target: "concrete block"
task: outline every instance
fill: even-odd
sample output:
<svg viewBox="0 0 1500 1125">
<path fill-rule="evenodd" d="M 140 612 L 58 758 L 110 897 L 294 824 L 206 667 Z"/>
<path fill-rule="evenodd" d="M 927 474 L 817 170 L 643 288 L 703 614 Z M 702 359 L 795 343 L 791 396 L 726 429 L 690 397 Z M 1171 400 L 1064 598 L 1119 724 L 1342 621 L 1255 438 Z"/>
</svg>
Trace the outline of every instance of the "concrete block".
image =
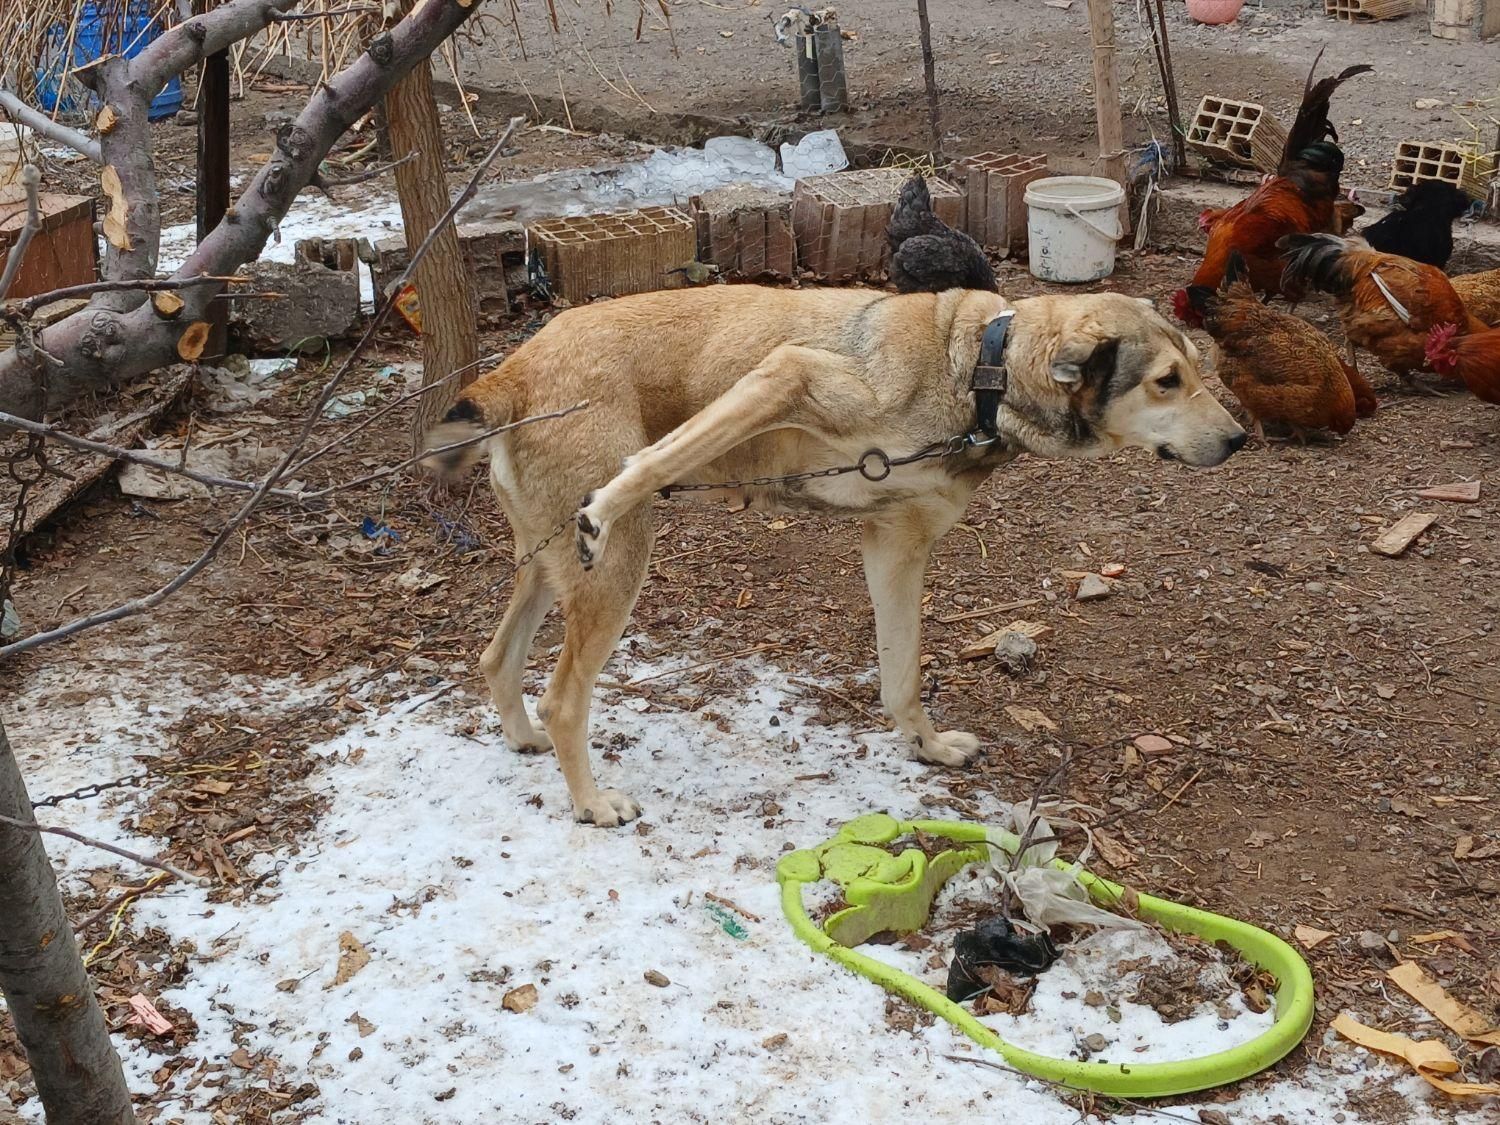
<svg viewBox="0 0 1500 1125">
<path fill-rule="evenodd" d="M 704 193 L 693 201 L 699 260 L 715 265 L 727 276 L 749 279 L 764 277 L 791 278 L 795 267 L 795 244 L 792 232 L 791 194 L 742 184 Z"/>
<path fill-rule="evenodd" d="M 1479 152 L 1477 147 L 1451 142 L 1407 141 L 1398 142 L 1389 187 L 1401 190 L 1421 180 L 1442 180 L 1458 186 L 1472 198 L 1484 199 L 1488 193 L 1490 180 L 1494 178 L 1496 166 L 1493 154 Z"/>
<path fill-rule="evenodd" d="M 554 293 L 572 303 L 579 303 L 601 296 L 617 296 L 682 286 L 684 277 L 670 272 L 696 260 L 697 228 L 694 220 L 676 207 L 653 207 L 631 212 L 551 219 L 536 222 L 529 229 L 530 242 L 539 251 Z"/>
<path fill-rule="evenodd" d="M 321 349 L 324 342 L 349 336 L 360 320 L 359 278 L 355 272 L 331 269 L 313 262 L 280 263 L 260 261 L 244 266 L 240 272 L 251 279 L 246 292 L 280 294 L 277 298 L 247 297 L 231 301 L 230 330 L 238 346 L 247 353 Z"/>
<path fill-rule="evenodd" d="M 796 182 L 792 204 L 792 222 L 799 266 L 822 278 L 833 280 L 873 279 L 883 275 L 890 255 L 885 233 L 902 184 L 911 176 L 909 171 L 896 168 L 878 168 L 814 176 Z M 959 228 L 963 221 L 963 198 L 958 189 L 937 178 L 927 179 L 935 214 L 946 223 Z"/>
<path fill-rule="evenodd" d="M 1261 105 L 1208 95 L 1202 98 L 1185 138 L 1187 147 L 1213 161 L 1256 169 L 1263 172 L 1275 172 L 1287 140 L 1286 130 Z"/>
</svg>

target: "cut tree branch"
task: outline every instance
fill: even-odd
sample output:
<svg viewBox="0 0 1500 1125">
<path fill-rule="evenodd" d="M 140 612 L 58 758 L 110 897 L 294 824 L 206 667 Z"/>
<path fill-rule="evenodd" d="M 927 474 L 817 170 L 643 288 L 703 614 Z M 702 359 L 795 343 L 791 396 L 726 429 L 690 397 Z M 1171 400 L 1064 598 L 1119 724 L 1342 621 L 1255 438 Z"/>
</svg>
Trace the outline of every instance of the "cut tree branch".
<svg viewBox="0 0 1500 1125">
<path fill-rule="evenodd" d="M 395 297 L 433 243 L 438 229 L 452 223 L 459 209 L 471 198 L 494 160 L 504 148 L 523 119 L 512 118 L 505 131 L 474 172 L 468 184 L 414 254 L 392 288 L 392 294 L 382 301 L 358 342 L 324 386 L 317 400 L 311 405 L 290 448 L 243 505 L 220 530 L 199 557 L 156 591 L 103 611 L 81 617 L 52 630 L 27 637 L 0 648 L 0 660 L 153 609 L 189 583 L 214 560 L 236 531 L 246 522 L 301 454 L 325 407 L 395 307 Z M 431 0 L 413 15 L 439 7 L 444 0 Z"/>
<path fill-rule="evenodd" d="M 53 121 L 46 115 L 26 104 L 11 90 L 0 86 L 0 114 L 12 121 L 25 126 L 44 138 L 74 150 L 96 163 L 104 163 L 99 143 L 82 133 Z"/>
<path fill-rule="evenodd" d="M 296 121 L 281 131 L 273 154 L 223 220 L 199 245 L 173 277 L 184 278 L 232 273 L 245 262 L 256 259 L 299 192 L 310 184 L 334 143 L 419 61 L 424 60 L 478 8 L 477 0 L 427 0 L 393 28 L 376 36 L 360 59 L 316 89 Z M 179 339 L 198 321 L 222 286 L 204 285 L 185 290 L 184 309 L 171 320 L 158 315 L 148 301 L 124 311 L 93 305 L 41 331 L 37 348 L 57 358 L 58 364 L 47 373 L 48 409 L 60 406 L 83 393 L 95 392 L 177 360 Z M 202 55 L 232 44 L 234 31 L 248 34 L 269 20 L 268 11 L 287 9 L 294 0 L 232 0 L 228 3 L 173 30 L 131 61 L 133 75 L 168 75 L 172 66 L 186 67 Z M 24 357 L 14 349 L 0 354 L 0 411 L 37 418 L 35 386 L 44 360 L 38 353 Z M 176 33 L 195 26 L 203 29 L 201 42 Z"/>
</svg>

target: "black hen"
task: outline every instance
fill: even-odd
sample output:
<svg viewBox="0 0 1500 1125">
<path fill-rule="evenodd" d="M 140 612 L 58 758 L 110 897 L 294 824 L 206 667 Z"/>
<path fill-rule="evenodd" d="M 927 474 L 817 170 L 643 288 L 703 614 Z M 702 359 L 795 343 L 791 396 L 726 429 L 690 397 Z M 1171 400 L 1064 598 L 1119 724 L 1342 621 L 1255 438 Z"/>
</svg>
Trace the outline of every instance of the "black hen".
<svg viewBox="0 0 1500 1125">
<path fill-rule="evenodd" d="M 900 293 L 937 292 L 957 288 L 998 292 L 998 281 L 982 249 L 971 237 L 948 226 L 932 210 L 930 194 L 924 179 L 919 173 L 904 184 L 886 230 L 891 250 L 889 278 Z"/>
<path fill-rule="evenodd" d="M 1472 200 L 1461 190 L 1451 183 L 1439 181 L 1418 181 L 1402 194 L 1389 214 L 1359 232 L 1372 248 L 1445 269 L 1453 251 L 1452 223 L 1469 209 Z"/>
</svg>

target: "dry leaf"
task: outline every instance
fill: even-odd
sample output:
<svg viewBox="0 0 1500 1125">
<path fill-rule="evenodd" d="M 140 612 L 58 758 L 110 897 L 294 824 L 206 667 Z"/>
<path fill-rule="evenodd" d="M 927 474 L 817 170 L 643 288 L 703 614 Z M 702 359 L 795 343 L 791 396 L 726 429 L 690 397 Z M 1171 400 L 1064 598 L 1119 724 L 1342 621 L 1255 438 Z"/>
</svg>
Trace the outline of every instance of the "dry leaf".
<svg viewBox="0 0 1500 1125">
<path fill-rule="evenodd" d="M 1456 843 L 1453 858 L 1471 860 L 1485 860 L 1500 857 L 1500 841 L 1491 841 L 1478 844 L 1473 836 L 1466 835 L 1460 837 Z"/>
<path fill-rule="evenodd" d="M 113 165 L 105 165 L 100 174 L 101 188 L 110 201 L 110 207 L 103 221 L 103 231 L 110 244 L 123 251 L 128 251 L 133 248 L 129 237 L 127 224 L 129 207 L 118 174 Z"/>
<path fill-rule="evenodd" d="M 1101 857 L 1117 870 L 1126 868 L 1136 863 L 1136 858 L 1132 852 L 1102 830 L 1098 830 L 1093 833 L 1093 840 Z"/>
<path fill-rule="evenodd" d="M 1294 935 L 1299 943 L 1305 948 L 1310 950 L 1334 936 L 1334 932 L 1324 930 L 1300 924 L 1294 927 Z"/>
<path fill-rule="evenodd" d="M 1446 1026 L 1467 1040 L 1492 1045 L 1500 1045 L 1500 1029 L 1480 1013 L 1452 997 L 1415 962 L 1406 961 L 1387 971 L 1385 976 L 1434 1015 Z"/>
<path fill-rule="evenodd" d="M 253 1061 L 249 1053 L 245 1048 L 242 1047 L 235 1050 L 229 1057 L 229 1062 L 240 1069 L 247 1070 L 253 1066 Z"/>
<path fill-rule="evenodd" d="M 354 1024 L 361 1038 L 367 1037 L 377 1029 L 375 1025 L 364 1018 L 356 1011 L 345 1022 Z"/>
<path fill-rule="evenodd" d="M 1273 834 L 1260 830 L 1255 830 L 1245 842 L 1245 846 L 1249 848 L 1256 849 L 1261 848 L 1275 839 Z"/>
<path fill-rule="evenodd" d="M 1438 1089 L 1453 1096 L 1483 1096 L 1500 1094 L 1500 1085 L 1491 1084 L 1485 1085 L 1451 1080 L 1442 1076 L 1460 1072 L 1459 1064 L 1445 1044 L 1437 1040 L 1419 1042 L 1404 1036 L 1379 1031 L 1361 1024 L 1347 1013 L 1341 1013 L 1332 1023 L 1332 1029 L 1350 1041 L 1367 1049 L 1403 1059 L 1425 1080 Z"/>
<path fill-rule="evenodd" d="M 340 954 L 335 977 L 331 983 L 325 986 L 325 990 L 345 984 L 366 966 L 372 958 L 365 946 L 349 932 L 345 931 L 339 937 Z"/>
<path fill-rule="evenodd" d="M 538 1003 L 538 993 L 535 985 L 527 983 L 507 992 L 502 999 L 502 1008 L 517 1014 L 522 1014 L 532 1009 Z"/>
<path fill-rule="evenodd" d="M 1036 709 L 1007 704 L 1005 711 L 1010 718 L 1028 732 L 1034 732 L 1038 730 L 1054 731 L 1058 729 L 1056 725 L 1047 715 Z"/>
<path fill-rule="evenodd" d="M 1427 944 L 1439 942 L 1450 942 L 1465 952 L 1472 955 L 1476 953 L 1474 946 L 1461 934 L 1452 930 L 1443 930 L 1413 936 L 1408 939 L 1414 944 Z"/>
</svg>

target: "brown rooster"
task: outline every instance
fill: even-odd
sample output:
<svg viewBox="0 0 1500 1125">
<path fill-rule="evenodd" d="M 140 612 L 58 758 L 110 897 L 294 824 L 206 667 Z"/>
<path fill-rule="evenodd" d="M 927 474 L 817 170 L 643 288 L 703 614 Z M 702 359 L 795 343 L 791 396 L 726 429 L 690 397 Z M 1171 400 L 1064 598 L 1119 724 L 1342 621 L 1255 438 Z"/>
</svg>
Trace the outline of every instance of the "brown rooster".
<svg viewBox="0 0 1500 1125">
<path fill-rule="evenodd" d="M 1372 70 L 1368 65 L 1351 66 L 1337 75 L 1313 82 L 1312 77 L 1321 58 L 1321 50 L 1308 76 L 1301 105 L 1285 145 L 1276 175 L 1265 180 L 1249 197 L 1224 212 L 1203 212 L 1198 221 L 1210 231 L 1205 256 L 1190 284 L 1215 290 L 1223 279 L 1231 250 L 1238 250 L 1248 266 L 1250 282 L 1257 291 L 1272 294 L 1282 293 L 1283 270 L 1276 243 L 1286 235 L 1334 230 L 1343 154 L 1336 144 L 1337 134 L 1327 115 L 1331 96 L 1347 79 Z M 1173 295 L 1174 312 L 1187 324 L 1196 325 L 1199 319 L 1184 288 Z"/>
<path fill-rule="evenodd" d="M 1450 327 L 1449 344 L 1466 334 L 1486 332 L 1488 326 L 1471 315 L 1445 274 L 1434 266 L 1375 251 L 1357 242 L 1326 234 L 1291 236 L 1283 240 L 1288 282 L 1306 285 L 1335 296 L 1348 344 L 1371 351 L 1393 373 L 1409 384 L 1414 373 L 1427 368 L 1462 379 L 1466 361 L 1457 359 L 1443 367 L 1434 367 L 1429 347 L 1433 328 Z"/>
<path fill-rule="evenodd" d="M 1255 295 L 1244 258 L 1236 251 L 1230 251 L 1223 285 L 1218 291 L 1194 285 L 1186 289 L 1191 303 L 1216 346 L 1218 375 L 1253 419 L 1255 435 L 1264 441 L 1263 422 L 1284 424 L 1305 444 L 1307 431 L 1326 429 L 1343 435 L 1351 430 L 1357 418 L 1373 413 L 1377 405 L 1374 393 L 1357 369 L 1344 361 L 1330 340 L 1313 326 L 1292 314 L 1268 307 Z"/>
<path fill-rule="evenodd" d="M 1474 396 L 1488 403 L 1500 404 L 1500 327 L 1460 334 L 1456 326 L 1444 324 L 1434 327 L 1429 334 L 1427 349 L 1428 364 L 1436 371 L 1446 376 L 1457 375 Z"/>
<path fill-rule="evenodd" d="M 1493 327 L 1500 327 L 1500 268 L 1484 272 L 1452 276 L 1449 280 L 1473 317 Z"/>
</svg>

